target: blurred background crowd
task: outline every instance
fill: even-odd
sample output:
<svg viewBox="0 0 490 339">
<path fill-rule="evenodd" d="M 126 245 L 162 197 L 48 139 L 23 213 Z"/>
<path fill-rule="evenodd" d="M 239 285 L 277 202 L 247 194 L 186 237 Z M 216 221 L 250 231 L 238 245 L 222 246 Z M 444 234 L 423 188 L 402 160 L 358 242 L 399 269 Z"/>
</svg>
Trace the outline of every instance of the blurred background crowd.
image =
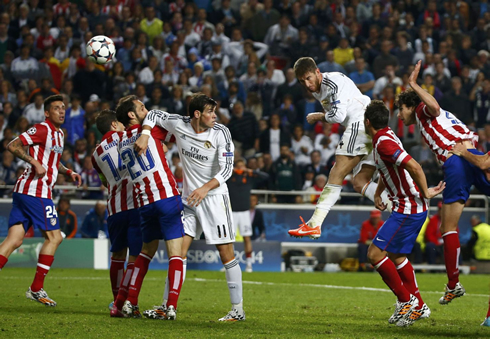
<svg viewBox="0 0 490 339">
<path fill-rule="evenodd" d="M 423 66 L 419 81 L 441 104 L 480 135 L 479 150 L 490 151 L 490 60 L 490 5 L 487 0 L 474 1 L 370 0 L 198 0 L 194 1 L 132 0 L 68 0 L 50 1 L 31 0 L 27 1 L 2 1 L 0 5 L 0 155 L 0 184 L 14 184 L 25 165 L 6 151 L 6 144 L 33 125 L 44 120 L 43 98 L 61 92 L 66 103 L 65 144 L 62 161 L 65 166 L 81 173 L 84 187 L 99 187 L 101 190 L 77 192 L 57 189 L 55 195 L 72 194 L 79 198 L 102 199 L 104 188 L 89 158 L 101 137 L 94 124 L 96 113 L 103 109 L 114 109 L 119 99 L 133 93 L 149 108 L 186 115 L 188 98 L 194 92 L 203 92 L 218 101 L 218 121 L 229 128 L 237 150 L 236 156 L 245 158 L 247 168 L 267 173 L 270 179 L 254 188 L 281 190 L 312 190 L 311 197 L 276 197 L 278 202 L 315 203 L 334 163 L 334 153 L 343 131 L 343 126 L 323 123 L 309 125 L 305 118 L 308 113 L 322 110 L 321 105 L 296 81 L 292 67 L 297 58 L 307 56 L 314 58 L 322 72 L 338 71 L 348 75 L 365 95 L 385 102 L 391 113 L 390 124 L 414 158 L 422 164 L 430 184 L 436 184 L 443 176 L 430 150 L 420 139 L 415 128 L 405 128 L 396 118 L 395 95 L 408 87 L 408 77 L 416 61 L 422 60 Z M 101 66 L 87 60 L 85 47 L 86 43 L 95 35 L 106 35 L 114 41 L 117 50 L 114 62 Z M 178 182 L 182 184 L 182 171 L 176 146 L 169 145 L 168 162 Z M 348 177 L 343 191 L 353 191 Z M 62 174 L 58 179 L 57 185 L 68 184 Z M 0 190 L 2 196 L 9 196 L 11 189 Z"/>
</svg>

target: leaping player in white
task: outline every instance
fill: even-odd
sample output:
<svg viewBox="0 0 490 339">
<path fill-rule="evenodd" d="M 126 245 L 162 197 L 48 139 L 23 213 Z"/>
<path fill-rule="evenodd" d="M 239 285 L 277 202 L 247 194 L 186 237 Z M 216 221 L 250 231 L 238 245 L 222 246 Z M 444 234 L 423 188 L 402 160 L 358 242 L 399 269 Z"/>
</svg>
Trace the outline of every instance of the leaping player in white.
<svg viewBox="0 0 490 339">
<path fill-rule="evenodd" d="M 306 120 L 311 124 L 321 121 L 342 124 L 346 129 L 336 150 L 335 164 L 331 171 L 327 182 L 321 194 L 312 217 L 306 224 L 300 216 L 302 223 L 299 228 L 287 231 L 291 236 L 300 237 L 307 236 L 317 240 L 321 235 L 321 226 L 331 208 L 339 198 L 344 178 L 353 171 L 353 185 L 355 190 L 373 201 L 377 186 L 372 180 L 373 175 L 376 169 L 372 153 L 372 139 L 366 134 L 363 122 L 365 109 L 370 104 L 370 98 L 362 94 L 353 81 L 342 73 L 336 72 L 329 72 L 321 73 L 313 59 L 309 57 L 302 57 L 295 62 L 294 69 L 297 79 L 322 105 L 325 112 L 309 113 Z M 382 193 L 382 198 L 385 203 L 389 202 L 386 191 Z"/>
<path fill-rule="evenodd" d="M 245 320 L 245 314 L 243 308 L 242 285 L 242 273 L 238 262 L 235 258 L 233 244 L 235 237 L 230 201 L 226 182 L 233 173 L 234 146 L 228 128 L 223 125 L 216 123 L 216 102 L 212 99 L 203 94 L 197 94 L 192 97 L 189 106 L 189 116 L 185 117 L 157 110 L 150 111 L 143 122 L 143 131 L 135 145 L 135 150 L 141 154 L 146 150 L 149 132 L 156 124 L 175 136 L 177 145 L 182 163 L 184 175 L 182 197 L 184 205 L 184 225 L 185 235 L 181 255 L 185 257 L 193 239 L 204 232 L 207 244 L 214 244 L 218 250 L 223 264 L 226 270 L 226 275 L 232 306 L 232 310 L 219 321 L 236 321 Z M 168 296 L 164 294 L 164 302 L 162 306 L 144 312 L 145 316 L 155 319 L 164 319 L 165 303 Z"/>
</svg>

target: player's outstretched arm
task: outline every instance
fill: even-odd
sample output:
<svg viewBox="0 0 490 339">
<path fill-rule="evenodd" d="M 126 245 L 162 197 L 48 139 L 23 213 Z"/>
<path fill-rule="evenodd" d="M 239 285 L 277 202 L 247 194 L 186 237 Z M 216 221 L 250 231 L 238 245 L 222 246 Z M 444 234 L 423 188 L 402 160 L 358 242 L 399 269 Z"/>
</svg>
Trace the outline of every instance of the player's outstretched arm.
<svg viewBox="0 0 490 339">
<path fill-rule="evenodd" d="M 28 154 L 26 152 L 23 147 L 24 147 L 23 143 L 19 137 L 17 137 L 8 144 L 7 149 L 15 156 L 32 165 L 34 168 L 37 177 L 42 177 L 46 174 L 46 170 L 41 163 L 32 157 Z"/>
<path fill-rule="evenodd" d="M 310 124 L 314 124 L 320 121 L 325 122 L 326 122 L 325 115 L 325 113 L 321 112 L 312 112 L 314 113 L 309 113 L 306 118 L 307 122 Z"/>
<path fill-rule="evenodd" d="M 80 187 L 82 182 L 80 174 L 77 173 L 67 168 L 60 162 L 58 166 L 58 172 L 62 174 L 64 174 L 70 177 L 73 181 L 77 183 L 77 187 Z"/>
<path fill-rule="evenodd" d="M 387 204 L 383 203 L 381 196 L 382 193 L 385 189 L 386 188 L 384 183 L 382 179 L 380 178 L 379 177 L 378 184 L 374 197 L 374 200 L 375 206 L 378 210 L 383 211 L 387 208 Z"/>
<path fill-rule="evenodd" d="M 440 107 L 437 101 L 433 96 L 423 89 L 417 84 L 417 79 L 420 71 L 421 65 L 421 61 L 419 60 L 409 78 L 409 84 L 419 97 L 425 103 L 430 114 L 435 117 L 439 116 L 440 112 Z"/>
<path fill-rule="evenodd" d="M 406 163 L 405 168 L 410 174 L 413 179 L 419 188 L 422 196 L 427 199 L 430 199 L 437 195 L 443 191 L 445 187 L 445 183 L 441 181 L 438 186 L 429 189 L 427 183 L 426 177 L 424 172 L 422 168 L 418 162 L 412 158 Z"/>
<path fill-rule="evenodd" d="M 489 153 L 481 155 L 476 155 L 468 151 L 466 147 L 462 142 L 457 142 L 454 146 L 450 153 L 462 157 L 468 161 L 482 170 L 490 169 L 490 157 Z"/>
</svg>

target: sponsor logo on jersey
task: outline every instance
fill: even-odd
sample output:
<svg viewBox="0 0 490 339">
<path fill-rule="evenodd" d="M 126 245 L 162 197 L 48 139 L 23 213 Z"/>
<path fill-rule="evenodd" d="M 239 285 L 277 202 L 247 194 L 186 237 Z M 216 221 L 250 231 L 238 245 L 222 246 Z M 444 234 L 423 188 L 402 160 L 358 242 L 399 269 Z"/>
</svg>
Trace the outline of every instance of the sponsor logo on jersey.
<svg viewBox="0 0 490 339">
<path fill-rule="evenodd" d="M 233 152 L 224 152 L 222 155 L 225 157 L 232 157 L 233 156 Z"/>
<path fill-rule="evenodd" d="M 204 144 L 204 146 L 205 148 L 209 149 L 213 146 L 212 145 L 210 141 L 206 141 Z"/>
<path fill-rule="evenodd" d="M 32 135 L 34 135 L 37 131 L 38 130 L 34 127 L 32 127 L 27 130 L 27 134 Z"/>
<path fill-rule="evenodd" d="M 206 161 L 208 160 L 208 156 L 200 154 L 199 153 L 200 150 L 198 148 L 194 147 L 191 146 L 191 149 L 189 150 L 182 148 L 182 154 L 185 156 L 201 161 Z"/>
<path fill-rule="evenodd" d="M 61 154 L 63 153 L 63 147 L 59 146 L 60 145 L 56 145 L 52 147 L 51 150 L 56 153 Z"/>
</svg>

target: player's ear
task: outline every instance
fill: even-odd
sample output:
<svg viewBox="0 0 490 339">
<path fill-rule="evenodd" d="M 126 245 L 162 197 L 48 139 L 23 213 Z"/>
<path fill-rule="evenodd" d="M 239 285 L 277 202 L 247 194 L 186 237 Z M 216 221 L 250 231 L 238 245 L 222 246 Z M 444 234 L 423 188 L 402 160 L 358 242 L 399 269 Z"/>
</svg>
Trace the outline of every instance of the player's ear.
<svg viewBox="0 0 490 339">
<path fill-rule="evenodd" d="M 196 110 L 193 112 L 193 116 L 196 118 L 200 118 L 201 114 L 202 113 L 198 110 Z"/>
</svg>

